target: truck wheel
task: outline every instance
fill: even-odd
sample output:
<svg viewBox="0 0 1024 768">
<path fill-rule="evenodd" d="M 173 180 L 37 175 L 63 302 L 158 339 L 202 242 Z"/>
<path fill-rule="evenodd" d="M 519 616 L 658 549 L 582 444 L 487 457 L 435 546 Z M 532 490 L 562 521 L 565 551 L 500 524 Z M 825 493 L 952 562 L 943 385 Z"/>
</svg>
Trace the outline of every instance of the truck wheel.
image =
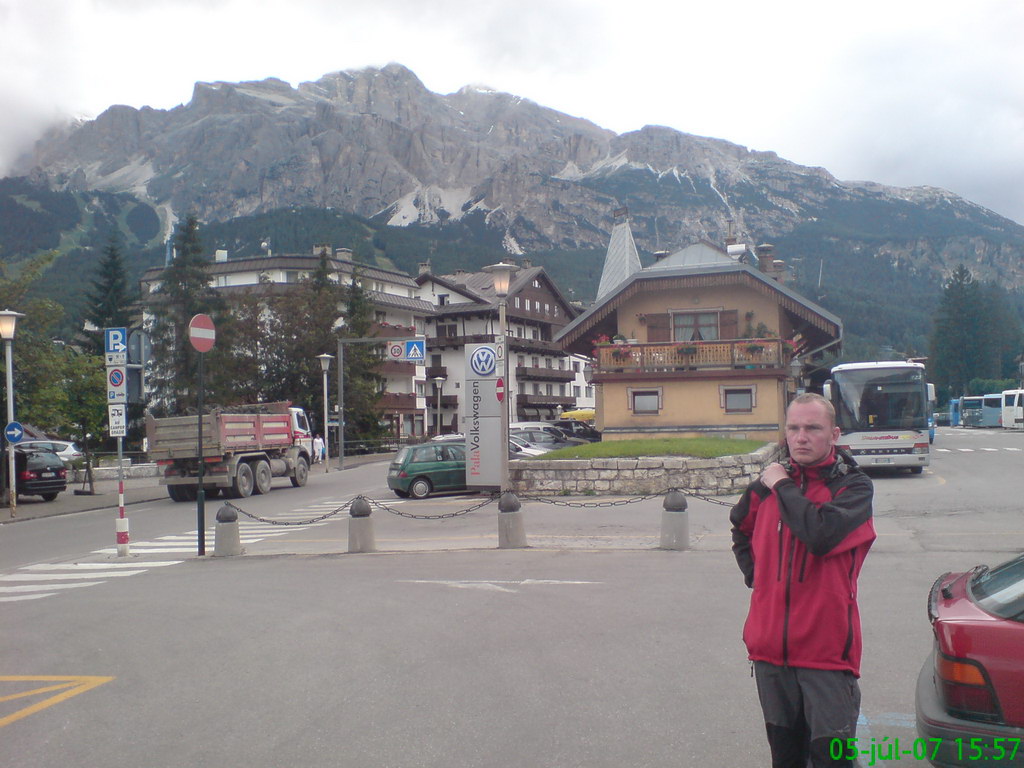
<svg viewBox="0 0 1024 768">
<path fill-rule="evenodd" d="M 305 486 L 308 478 L 309 466 L 307 460 L 301 456 L 296 459 L 295 469 L 293 475 L 290 479 L 293 487 L 300 487 Z"/>
<path fill-rule="evenodd" d="M 179 492 L 183 501 L 191 502 L 197 500 L 198 496 L 198 487 L 194 486 L 179 486 Z"/>
<path fill-rule="evenodd" d="M 168 495 L 171 500 L 177 503 L 186 501 L 185 497 L 182 495 L 180 487 L 175 485 L 167 485 L 167 491 Z"/>
<path fill-rule="evenodd" d="M 255 483 L 253 491 L 256 494 L 263 494 L 268 493 L 271 489 L 273 475 L 268 461 L 261 459 L 253 463 L 253 471 Z"/>
<path fill-rule="evenodd" d="M 232 495 L 236 498 L 248 498 L 252 493 L 254 485 L 254 479 L 252 469 L 247 463 L 239 463 L 236 470 L 236 475 L 232 482 Z"/>
<path fill-rule="evenodd" d="M 413 498 L 420 499 L 427 497 L 432 491 L 432 486 L 430 482 L 427 478 L 421 477 L 416 479 L 409 485 L 409 493 Z"/>
</svg>

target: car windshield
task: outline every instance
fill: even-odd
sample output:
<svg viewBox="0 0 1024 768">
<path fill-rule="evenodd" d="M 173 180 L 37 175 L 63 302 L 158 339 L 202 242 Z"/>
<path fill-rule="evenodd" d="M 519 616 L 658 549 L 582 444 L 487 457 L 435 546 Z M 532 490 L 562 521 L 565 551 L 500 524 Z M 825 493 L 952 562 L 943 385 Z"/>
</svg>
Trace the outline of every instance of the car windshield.
<svg viewBox="0 0 1024 768">
<path fill-rule="evenodd" d="M 991 614 L 1024 623 L 1024 554 L 1014 559 L 1002 564 L 991 570 L 987 570 L 976 575 L 971 583 L 971 593 L 974 600 L 982 609 Z"/>
</svg>

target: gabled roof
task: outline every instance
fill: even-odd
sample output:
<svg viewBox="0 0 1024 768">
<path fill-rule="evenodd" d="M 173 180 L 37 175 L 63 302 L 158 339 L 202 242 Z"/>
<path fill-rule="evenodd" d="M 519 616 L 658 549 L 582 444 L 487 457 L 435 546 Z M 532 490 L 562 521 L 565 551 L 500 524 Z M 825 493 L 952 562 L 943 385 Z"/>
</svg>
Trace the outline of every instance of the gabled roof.
<svg viewBox="0 0 1024 768">
<path fill-rule="evenodd" d="M 494 274 L 487 272 L 466 272 L 455 275 L 434 275 L 424 272 L 415 279 L 419 285 L 431 280 L 473 300 L 477 304 L 492 306 L 497 306 L 498 298 L 494 288 Z M 509 288 L 508 296 L 513 297 L 536 280 L 542 278 L 555 296 L 562 304 L 568 317 L 574 317 L 579 311 L 565 296 L 549 277 L 542 266 L 520 268 L 513 274 Z M 472 311 L 479 311 L 470 305 L 454 303 L 437 309 L 439 313 L 447 314 Z"/>
<path fill-rule="evenodd" d="M 820 340 L 839 339 L 842 335 L 842 322 L 840 318 L 753 267 L 733 260 L 726 255 L 726 261 L 715 257 L 709 261 L 696 261 L 696 255 L 708 255 L 700 243 L 668 257 L 658 264 L 635 273 L 623 282 L 609 295 L 600 300 L 561 330 L 554 338 L 567 350 L 588 336 L 596 326 L 613 314 L 626 301 L 640 292 L 652 288 L 652 283 L 657 283 L 656 289 L 684 289 L 718 285 L 748 286 L 776 297 L 785 310 L 806 323 L 809 331 Z M 679 255 L 682 266 L 665 263 Z M 688 264 L 692 256 L 694 263 Z"/>
<path fill-rule="evenodd" d="M 642 268 L 630 227 L 627 219 L 615 225 L 612 230 L 596 298 L 598 302 L 631 276 Z"/>
</svg>

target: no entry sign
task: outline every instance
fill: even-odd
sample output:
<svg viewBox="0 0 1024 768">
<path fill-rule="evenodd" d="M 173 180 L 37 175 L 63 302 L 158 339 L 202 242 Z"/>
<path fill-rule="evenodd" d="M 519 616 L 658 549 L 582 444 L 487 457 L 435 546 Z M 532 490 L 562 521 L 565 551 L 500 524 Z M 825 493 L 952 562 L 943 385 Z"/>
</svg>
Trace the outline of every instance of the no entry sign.
<svg viewBox="0 0 1024 768">
<path fill-rule="evenodd" d="M 216 334 L 214 324 L 210 316 L 203 314 L 197 314 L 190 320 L 188 333 L 191 345 L 199 352 L 204 353 L 210 351 L 214 345 Z"/>
</svg>

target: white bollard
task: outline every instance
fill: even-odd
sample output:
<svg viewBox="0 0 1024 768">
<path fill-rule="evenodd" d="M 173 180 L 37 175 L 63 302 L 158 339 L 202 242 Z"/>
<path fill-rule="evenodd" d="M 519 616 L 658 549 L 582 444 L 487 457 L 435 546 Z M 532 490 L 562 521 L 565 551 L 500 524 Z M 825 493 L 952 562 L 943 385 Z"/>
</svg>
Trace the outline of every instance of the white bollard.
<svg viewBox="0 0 1024 768">
<path fill-rule="evenodd" d="M 673 489 L 667 494 L 663 503 L 663 507 L 660 548 L 670 550 L 681 551 L 689 549 L 689 530 L 687 504 L 686 498 L 680 491 Z"/>
<path fill-rule="evenodd" d="M 349 540 L 348 553 L 367 553 L 376 551 L 374 529 L 371 514 L 372 510 L 364 497 L 359 497 L 353 501 L 350 509 L 349 532 Z"/>
<path fill-rule="evenodd" d="M 241 546 L 237 513 L 232 507 L 225 505 L 218 510 L 216 517 L 214 557 L 236 556 L 241 555 L 245 552 Z"/>
<path fill-rule="evenodd" d="M 524 548 L 528 547 L 520 501 L 514 493 L 506 491 L 501 496 L 499 503 L 498 526 L 498 548 Z"/>
</svg>

